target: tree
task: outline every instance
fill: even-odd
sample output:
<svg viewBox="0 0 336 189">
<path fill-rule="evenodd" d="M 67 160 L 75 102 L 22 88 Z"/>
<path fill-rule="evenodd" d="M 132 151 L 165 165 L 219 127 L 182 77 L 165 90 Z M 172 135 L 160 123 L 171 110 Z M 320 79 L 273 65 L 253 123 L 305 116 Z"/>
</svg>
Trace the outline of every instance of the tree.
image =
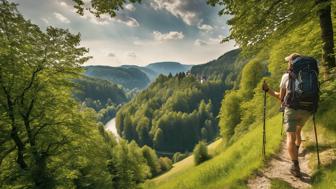
<svg viewBox="0 0 336 189">
<path fill-rule="evenodd" d="M 6 124 L 10 129 L 9 134 L 11 139 L 15 145 L 13 149 L 17 151 L 17 162 L 21 169 L 30 172 L 34 181 L 36 187 L 45 187 L 48 181 L 47 164 L 49 158 L 60 151 L 63 145 L 69 143 L 68 133 L 64 133 L 66 127 L 70 132 L 76 130 L 74 126 L 76 121 L 75 117 L 71 118 L 77 105 L 70 96 L 72 87 L 71 79 L 78 77 L 81 71 L 80 67 L 88 58 L 84 56 L 88 49 L 79 47 L 80 38 L 79 34 L 75 35 L 70 33 L 66 30 L 49 27 L 45 33 L 41 31 L 38 27 L 25 20 L 18 12 L 15 5 L 3 0 L 0 5 L 0 13 L 1 21 L 0 28 L 1 32 L 0 37 L 0 68 L 0 94 L 1 113 L 5 113 L 5 120 Z M 27 162 L 33 161 L 33 165 Z"/>
<path fill-rule="evenodd" d="M 195 147 L 193 151 L 194 158 L 194 162 L 197 166 L 198 165 L 209 159 L 210 157 L 208 153 L 207 145 L 204 141 L 200 141 Z"/>
<path fill-rule="evenodd" d="M 146 162 L 149 167 L 151 172 L 151 176 L 153 177 L 157 175 L 161 172 L 161 168 L 159 160 L 155 151 L 146 145 L 142 147 L 142 152 L 144 159 L 145 157 Z"/>
<path fill-rule="evenodd" d="M 283 35 L 291 28 L 306 22 L 312 19 L 317 19 L 316 15 L 318 15 L 320 24 L 321 35 L 321 39 L 323 43 L 323 67 L 327 71 L 334 67 L 335 67 L 335 62 L 333 34 L 333 27 L 331 17 L 331 0 L 300 1 L 284 0 L 269 1 L 267 0 L 251 0 L 247 1 L 243 0 L 237 0 L 233 1 L 229 0 L 208 0 L 208 3 L 213 6 L 219 4 L 224 8 L 218 13 L 232 16 L 228 21 L 228 23 L 231 27 L 230 35 L 223 41 L 233 39 L 243 48 L 251 50 L 251 48 L 262 47 L 268 44 L 273 40 L 277 40 L 277 37 Z M 325 72 L 327 78 L 328 72 Z"/>
<path fill-rule="evenodd" d="M 72 0 L 75 4 L 74 8 L 76 9 L 79 14 L 83 15 L 85 10 L 87 10 L 94 14 L 98 17 L 103 14 L 108 14 L 113 17 L 116 16 L 118 10 L 123 9 L 123 6 L 127 3 L 136 3 L 136 2 L 140 3 L 142 1 L 140 0 L 108 0 L 110 1 L 102 0 L 90 0 L 90 3 L 84 0 Z M 85 8 L 88 7 L 90 8 Z"/>
<path fill-rule="evenodd" d="M 220 116 L 219 128 L 220 126 L 220 132 L 224 142 L 227 143 L 234 134 L 234 130 L 236 126 L 240 123 L 241 119 L 240 117 L 241 113 L 241 111 L 240 104 L 242 100 L 237 91 L 231 91 L 226 94 L 224 100 L 223 98 L 222 106 L 221 108 L 219 118 Z"/>
</svg>

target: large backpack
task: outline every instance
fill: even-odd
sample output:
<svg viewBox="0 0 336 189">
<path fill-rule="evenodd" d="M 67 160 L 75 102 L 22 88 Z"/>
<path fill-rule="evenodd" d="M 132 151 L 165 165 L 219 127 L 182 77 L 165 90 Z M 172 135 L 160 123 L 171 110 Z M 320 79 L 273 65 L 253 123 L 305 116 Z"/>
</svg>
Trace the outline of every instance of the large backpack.
<svg viewBox="0 0 336 189">
<path fill-rule="evenodd" d="M 286 95 L 284 99 L 284 106 L 294 109 L 300 109 L 309 111 L 314 113 L 317 111 L 319 96 L 319 86 L 318 77 L 319 71 L 317 62 L 314 58 L 310 57 L 298 57 L 293 61 L 292 65 L 292 69 L 288 71 L 289 77 Z"/>
</svg>

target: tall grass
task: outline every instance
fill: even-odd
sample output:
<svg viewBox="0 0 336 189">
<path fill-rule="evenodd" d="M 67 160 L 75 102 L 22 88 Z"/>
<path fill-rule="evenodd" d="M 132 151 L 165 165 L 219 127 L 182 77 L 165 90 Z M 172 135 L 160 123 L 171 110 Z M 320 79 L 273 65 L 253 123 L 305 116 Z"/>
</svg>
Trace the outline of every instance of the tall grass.
<svg viewBox="0 0 336 189">
<path fill-rule="evenodd" d="M 153 189 L 151 188 L 164 189 L 206 189 L 229 188 L 246 188 L 246 183 L 244 182 L 254 171 L 263 166 L 263 163 L 261 154 L 262 140 L 262 124 L 256 124 L 258 125 L 251 126 L 252 130 L 243 136 L 221 153 L 207 162 L 195 167 L 191 167 L 179 174 L 177 174 L 159 182 L 148 182 L 143 185 L 144 188 Z M 281 116 L 279 115 L 267 121 L 267 145 L 266 154 L 269 158 L 272 154 L 276 153 L 280 146 L 281 140 L 280 132 L 281 122 Z"/>
</svg>

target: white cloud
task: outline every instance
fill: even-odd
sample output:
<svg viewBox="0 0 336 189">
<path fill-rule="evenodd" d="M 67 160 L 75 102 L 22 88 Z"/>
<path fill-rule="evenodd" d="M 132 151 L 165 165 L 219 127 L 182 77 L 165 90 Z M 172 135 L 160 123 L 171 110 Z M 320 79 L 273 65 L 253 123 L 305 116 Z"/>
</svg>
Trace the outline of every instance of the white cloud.
<svg viewBox="0 0 336 189">
<path fill-rule="evenodd" d="M 210 32 L 214 30 L 214 29 L 211 25 L 203 24 L 199 24 L 198 26 L 198 30 L 199 29 L 205 32 Z"/>
<path fill-rule="evenodd" d="M 194 43 L 194 45 L 199 46 L 207 46 L 208 45 L 207 42 L 204 41 L 199 39 L 196 39 Z"/>
<path fill-rule="evenodd" d="M 70 20 L 68 18 L 61 14 L 57 12 L 54 12 L 54 16 L 60 21 L 64 23 L 68 23 L 66 24 L 70 23 Z"/>
<path fill-rule="evenodd" d="M 211 37 L 206 40 L 197 39 L 194 41 L 194 45 L 198 46 L 202 46 L 217 45 L 222 45 L 220 44 L 221 42 L 224 38 L 224 36 L 223 35 L 219 35 L 216 37 Z"/>
<path fill-rule="evenodd" d="M 126 16 L 126 17 L 123 18 L 119 17 L 115 17 L 115 20 L 120 23 L 122 23 L 130 27 L 139 27 L 140 25 L 138 21 L 134 18 Z"/>
<path fill-rule="evenodd" d="M 69 6 L 66 2 L 62 1 L 61 2 L 57 2 L 62 6 L 65 7 L 69 7 Z"/>
<path fill-rule="evenodd" d="M 136 9 L 134 5 L 130 3 L 125 5 L 125 9 L 131 11 L 135 11 Z"/>
<path fill-rule="evenodd" d="M 209 42 L 213 44 L 220 44 L 221 42 L 225 37 L 222 35 L 218 35 L 217 37 L 213 38 L 209 38 Z"/>
<path fill-rule="evenodd" d="M 87 19 L 90 22 L 94 24 L 101 25 L 107 25 L 113 22 L 116 22 L 124 24 L 130 27 L 136 27 L 140 26 L 139 22 L 134 18 L 127 16 L 124 14 L 119 14 L 115 17 L 112 17 L 108 15 L 102 15 L 99 17 L 97 17 L 88 11 L 85 11 L 84 14 L 83 18 Z"/>
<path fill-rule="evenodd" d="M 184 38 L 184 34 L 182 32 L 172 31 L 171 31 L 167 33 L 162 33 L 157 31 L 153 31 L 153 35 L 155 40 L 160 41 L 177 40 L 182 39 Z"/>
<path fill-rule="evenodd" d="M 156 10 L 166 10 L 172 14 L 173 15 L 180 18 L 188 25 L 196 25 L 200 20 L 199 12 L 190 8 L 194 2 L 195 1 L 177 0 L 152 0 L 154 1 L 149 4 Z"/>
</svg>

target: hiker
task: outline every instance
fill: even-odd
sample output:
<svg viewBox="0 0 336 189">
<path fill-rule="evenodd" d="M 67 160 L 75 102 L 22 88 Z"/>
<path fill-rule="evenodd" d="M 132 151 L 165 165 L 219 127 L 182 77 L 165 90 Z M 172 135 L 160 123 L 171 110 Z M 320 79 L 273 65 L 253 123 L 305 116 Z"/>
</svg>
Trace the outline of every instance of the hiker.
<svg viewBox="0 0 336 189">
<path fill-rule="evenodd" d="M 297 177 L 301 177 L 298 155 L 299 149 L 301 142 L 301 130 L 307 120 L 316 112 L 318 97 L 318 72 L 317 61 L 314 59 L 309 57 L 305 57 L 297 53 L 293 53 L 284 59 L 288 62 L 288 71 L 282 77 L 280 84 L 280 91 L 273 91 L 265 81 L 262 87 L 265 92 L 275 97 L 281 101 L 281 106 L 284 112 L 284 123 L 286 128 L 287 138 L 287 147 L 289 155 L 292 161 L 292 165 L 290 169 L 290 173 Z M 309 90 L 309 92 L 305 92 L 305 90 Z M 309 81 L 302 81 L 306 79 Z"/>
</svg>

